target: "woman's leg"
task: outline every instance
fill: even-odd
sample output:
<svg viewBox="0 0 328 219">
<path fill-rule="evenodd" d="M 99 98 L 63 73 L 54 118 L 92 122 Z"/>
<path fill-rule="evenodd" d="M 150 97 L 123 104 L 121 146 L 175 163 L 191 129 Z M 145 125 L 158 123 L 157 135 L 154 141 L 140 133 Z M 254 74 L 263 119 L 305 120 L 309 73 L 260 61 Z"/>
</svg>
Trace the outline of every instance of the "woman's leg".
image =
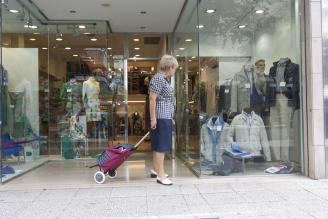
<svg viewBox="0 0 328 219">
<path fill-rule="evenodd" d="M 157 162 L 158 164 L 157 157 L 157 152 L 155 151 L 153 151 L 153 156 L 152 167 L 155 172 L 158 173 L 158 167 Z"/>
<path fill-rule="evenodd" d="M 158 170 L 157 171 L 158 177 L 161 179 L 159 180 L 163 180 L 167 178 L 166 177 L 164 169 L 164 161 L 165 153 L 157 152 L 156 153 L 156 157 Z"/>
</svg>

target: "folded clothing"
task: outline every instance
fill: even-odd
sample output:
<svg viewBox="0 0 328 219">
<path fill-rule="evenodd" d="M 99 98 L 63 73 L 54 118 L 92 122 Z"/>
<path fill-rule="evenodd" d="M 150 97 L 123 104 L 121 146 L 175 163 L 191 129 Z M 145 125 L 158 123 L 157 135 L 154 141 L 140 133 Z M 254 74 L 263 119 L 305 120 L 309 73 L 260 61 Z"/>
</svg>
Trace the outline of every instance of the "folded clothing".
<svg viewBox="0 0 328 219">
<path fill-rule="evenodd" d="M 1 171 L 2 174 L 14 174 L 15 172 L 15 170 L 10 166 L 4 166 Z"/>
</svg>

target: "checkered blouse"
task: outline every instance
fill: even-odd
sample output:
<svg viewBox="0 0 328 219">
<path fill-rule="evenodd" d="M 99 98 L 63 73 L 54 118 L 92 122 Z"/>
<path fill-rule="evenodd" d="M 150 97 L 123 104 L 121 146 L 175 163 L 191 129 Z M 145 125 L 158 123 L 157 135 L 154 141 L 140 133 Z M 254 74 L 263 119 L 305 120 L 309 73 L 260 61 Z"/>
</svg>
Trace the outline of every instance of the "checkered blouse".
<svg viewBox="0 0 328 219">
<path fill-rule="evenodd" d="M 156 118 L 159 119 L 173 119 L 175 116 L 175 104 L 173 98 L 173 89 L 165 75 L 161 72 L 159 72 L 151 79 L 149 87 L 149 91 L 158 94 L 158 96 L 156 100 Z"/>
</svg>

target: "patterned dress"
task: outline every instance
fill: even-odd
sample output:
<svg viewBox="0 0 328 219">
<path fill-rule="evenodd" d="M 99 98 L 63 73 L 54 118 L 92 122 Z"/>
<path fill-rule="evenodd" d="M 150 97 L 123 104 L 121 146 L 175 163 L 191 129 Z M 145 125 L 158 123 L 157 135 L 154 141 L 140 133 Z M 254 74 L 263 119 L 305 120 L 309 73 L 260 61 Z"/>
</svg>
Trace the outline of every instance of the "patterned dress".
<svg viewBox="0 0 328 219">
<path fill-rule="evenodd" d="M 64 83 L 61 89 L 60 98 L 64 101 L 66 102 L 66 109 L 65 107 L 66 119 L 68 120 L 73 116 L 77 115 L 80 112 L 82 108 L 82 84 L 73 80 L 69 81 L 71 82 Z"/>
<path fill-rule="evenodd" d="M 90 77 L 87 81 L 83 82 L 83 88 L 82 92 L 84 105 L 86 110 L 86 116 L 87 122 L 98 121 L 102 120 L 101 119 L 100 103 L 99 98 L 99 91 L 100 93 L 99 83 L 92 77 Z"/>
</svg>

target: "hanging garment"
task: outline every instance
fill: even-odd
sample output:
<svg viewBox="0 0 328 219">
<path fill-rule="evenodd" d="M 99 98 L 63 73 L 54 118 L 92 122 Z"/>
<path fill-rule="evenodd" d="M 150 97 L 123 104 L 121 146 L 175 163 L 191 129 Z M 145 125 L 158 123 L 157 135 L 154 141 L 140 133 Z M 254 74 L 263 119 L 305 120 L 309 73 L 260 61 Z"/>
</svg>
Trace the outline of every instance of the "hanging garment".
<svg viewBox="0 0 328 219">
<path fill-rule="evenodd" d="M 206 68 L 204 68 L 204 69 L 201 76 L 201 81 L 204 82 L 205 87 L 206 99 L 206 114 L 209 115 L 216 115 L 217 113 L 217 107 L 215 103 L 217 102 L 217 98 L 219 91 L 218 92 L 219 72 L 218 67 L 214 68 L 208 67 Z"/>
<path fill-rule="evenodd" d="M 253 110 L 250 115 L 242 111 L 242 113 L 236 116 L 233 120 L 231 124 L 229 135 L 229 142 L 236 142 L 243 151 L 252 153 L 254 156 L 263 154 L 260 152 L 263 150 L 264 155 L 266 161 L 271 161 L 271 154 L 268 141 L 266 130 L 262 118 L 256 114 Z"/>
<path fill-rule="evenodd" d="M 232 80 L 227 80 L 220 86 L 219 91 L 219 97 L 217 106 L 218 108 L 218 113 L 224 112 L 228 113 L 230 109 L 231 93 L 231 86 Z"/>
<path fill-rule="evenodd" d="M 76 116 L 72 116 L 70 119 L 70 135 L 71 139 L 76 140 L 82 140 L 86 139 L 86 137 L 83 131 L 83 127 L 78 123 L 77 118 Z"/>
<path fill-rule="evenodd" d="M 244 108 L 250 108 L 252 104 L 263 104 L 263 98 L 265 95 L 266 80 L 264 74 L 259 73 L 256 71 L 254 71 L 254 66 L 247 64 L 243 66 L 242 70 L 234 75 L 231 86 L 231 106 L 230 108 L 231 112 L 236 112 L 241 113 Z M 246 74 L 250 72 L 251 70 L 251 74 Z"/>
<path fill-rule="evenodd" d="M 221 163 L 222 161 L 222 155 L 224 151 L 224 148 L 229 145 L 229 125 L 226 123 L 224 121 L 220 116 L 212 116 L 214 117 L 209 117 L 206 121 L 202 126 L 201 131 L 201 144 L 200 142 L 201 150 L 201 154 L 204 158 L 205 160 L 216 163 Z M 213 124 L 213 118 L 216 118 L 216 120 Z"/>
<path fill-rule="evenodd" d="M 96 81 L 94 77 L 90 77 L 87 81 L 83 82 L 82 95 L 83 100 L 86 111 L 87 122 L 98 121 L 102 120 L 101 119 L 101 114 L 100 107 L 99 94 L 100 90 L 99 86 L 99 82 Z"/>
<path fill-rule="evenodd" d="M 129 121 L 130 133 L 132 135 L 140 136 L 144 135 L 143 122 L 143 118 L 138 112 L 134 112 L 136 113 L 132 113 L 129 117 Z"/>
<path fill-rule="evenodd" d="M 60 96 L 61 100 L 65 101 L 66 103 L 65 114 L 66 112 L 66 119 L 70 119 L 72 116 L 76 116 L 81 110 L 82 108 L 82 84 L 73 80 L 70 80 L 72 81 L 63 84 L 61 89 Z"/>
</svg>

